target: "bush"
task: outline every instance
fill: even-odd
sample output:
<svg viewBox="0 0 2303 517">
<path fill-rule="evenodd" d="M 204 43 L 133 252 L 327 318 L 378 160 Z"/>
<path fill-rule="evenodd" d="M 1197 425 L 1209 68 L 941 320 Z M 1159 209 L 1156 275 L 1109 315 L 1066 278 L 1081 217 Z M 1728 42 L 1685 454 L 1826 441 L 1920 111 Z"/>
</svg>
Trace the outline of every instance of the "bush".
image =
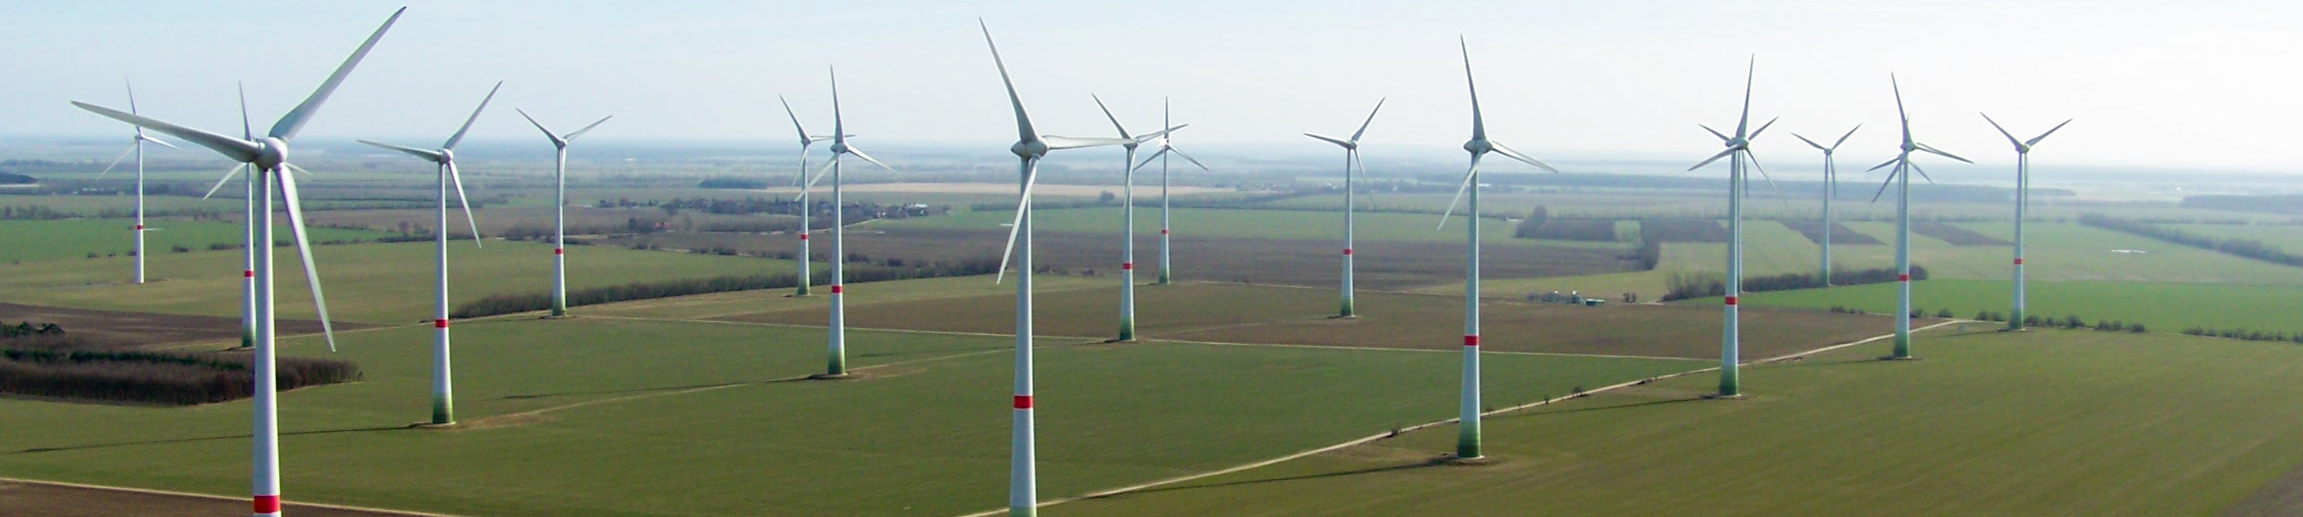
<svg viewBox="0 0 2303 517">
<path fill-rule="evenodd" d="M 1726 293 L 1724 279 L 1715 274 L 1679 272 L 1667 277 L 1667 292 L 1660 300 L 1667 301 L 1715 296 L 1722 296 Z M 1792 273 L 1788 274 L 1745 277 L 1741 292 L 1748 293 L 1825 287 L 1820 278 L 1812 274 Z M 1836 285 L 1855 285 L 1896 281 L 1898 274 L 1893 268 L 1874 269 L 1834 272 Z M 1911 278 L 1916 281 L 1928 279 L 1926 268 L 1913 264 Z"/>
<path fill-rule="evenodd" d="M 46 349 L 0 349 L 0 393 L 83 400 L 185 405 L 227 401 L 252 396 L 254 384 L 250 375 L 252 356 L 244 354 L 151 352 L 145 351 Z M 284 390 L 358 380 L 363 375 L 356 366 L 348 362 L 299 358 L 280 358 L 276 372 L 278 389 Z"/>
</svg>

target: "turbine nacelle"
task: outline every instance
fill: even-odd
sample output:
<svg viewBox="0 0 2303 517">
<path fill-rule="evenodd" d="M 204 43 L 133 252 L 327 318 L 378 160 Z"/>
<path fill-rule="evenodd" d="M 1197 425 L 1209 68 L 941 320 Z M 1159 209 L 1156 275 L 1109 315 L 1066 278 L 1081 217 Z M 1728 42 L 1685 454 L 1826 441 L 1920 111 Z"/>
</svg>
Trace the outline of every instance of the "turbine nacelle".
<svg viewBox="0 0 2303 517">
<path fill-rule="evenodd" d="M 1029 160 L 1039 158 L 1045 156 L 1049 149 L 1045 142 L 1037 139 L 1030 140 L 1019 142 L 1011 146 L 1010 151 L 1021 158 Z"/>
<path fill-rule="evenodd" d="M 1483 138 L 1476 138 L 1466 142 L 1462 147 L 1466 151 L 1476 156 L 1485 154 L 1494 151 L 1495 149 L 1491 142 Z"/>
<path fill-rule="evenodd" d="M 266 136 L 257 141 L 258 147 L 256 157 L 251 163 L 256 164 L 258 171 L 269 171 L 279 169 L 287 160 L 287 141 L 275 137 Z"/>
</svg>

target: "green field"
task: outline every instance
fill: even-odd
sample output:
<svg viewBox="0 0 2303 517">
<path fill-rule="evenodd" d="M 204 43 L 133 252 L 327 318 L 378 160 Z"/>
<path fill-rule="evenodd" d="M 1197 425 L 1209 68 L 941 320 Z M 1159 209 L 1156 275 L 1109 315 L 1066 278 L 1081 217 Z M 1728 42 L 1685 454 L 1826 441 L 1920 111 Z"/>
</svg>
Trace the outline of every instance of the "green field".
<svg viewBox="0 0 2303 517">
<path fill-rule="evenodd" d="M 2017 335 L 1982 333 L 1939 338 L 1943 345 L 1922 351 L 1924 362 L 1886 363 L 1870 360 L 1886 350 L 1886 343 L 1855 347 L 1802 362 L 1745 369 L 1747 401 L 1702 401 L 1709 377 L 1691 376 L 1487 419 L 1488 448 L 1497 462 L 1478 466 L 1432 465 L 1429 460 L 1453 442 L 1454 428 L 1442 427 L 1293 462 L 1131 494 L 1052 506 L 1045 515 L 1318 515 L 1367 516 L 1428 515 L 1925 515 L 2214 515 L 2257 492 L 2292 491 L 2281 476 L 2303 466 L 2303 408 L 2290 402 L 2303 394 L 2303 352 L 2291 346 L 2158 335 L 2044 331 Z M 2291 515 L 2298 509 L 2290 498 L 2250 502 L 2272 506 L 2247 515 Z"/>
<path fill-rule="evenodd" d="M 136 285 L 123 282 L 132 257 L 56 261 L 0 266 L 0 287 L 9 302 L 82 308 L 222 316 L 238 316 L 243 260 L 238 251 L 154 254 L 147 264 L 152 283 Z M 333 316 L 340 321 L 385 325 L 432 319 L 436 246 L 431 242 L 318 246 L 314 253 Z M 599 247 L 573 247 L 568 252 L 570 290 L 646 281 L 748 274 L 786 274 L 798 271 L 792 261 Z M 551 245 L 542 243 L 491 241 L 480 249 L 467 241 L 450 243 L 451 304 L 465 303 L 491 294 L 547 292 L 550 288 Z M 311 319 L 315 317 L 302 273 L 291 247 L 276 254 L 278 309 L 282 318 Z"/>
<path fill-rule="evenodd" d="M 2189 225 L 2160 225 L 2171 228 L 2226 239 L 2233 238 L 2257 240 L 2266 244 L 2278 247 L 2290 253 L 2303 253 L 2303 226 L 2289 225 L 2221 225 L 2191 224 Z"/>
<path fill-rule="evenodd" d="M 366 382 L 291 392 L 282 397 L 287 499 L 480 515 L 952 515 L 1005 504 L 1011 338 L 901 332 L 851 331 L 851 360 L 867 378 L 854 381 L 781 381 L 814 371 L 822 359 L 822 329 L 715 323 L 579 319 L 478 321 L 456 326 L 460 431 L 405 429 L 427 414 L 430 329 L 405 327 L 345 334 L 340 355 L 366 368 Z M 1160 344 L 1081 347 L 1050 339 L 1038 354 L 1041 494 L 1054 497 L 1219 468 L 1444 418 L 1454 413 L 1457 356 L 1423 352 Z M 0 399 L 11 424 L 0 428 L 0 469 L 12 476 L 226 494 L 246 491 L 246 402 L 183 408 L 144 408 Z M 1700 367 L 1697 361 L 1491 355 L 1489 400 L 1505 405 L 1592 386 Z M 306 336 L 290 347 L 291 354 L 326 354 Z"/>
<path fill-rule="evenodd" d="M 0 235 L 7 235 L 11 245 L 0 249 L 0 262 L 26 262 L 71 259 L 87 259 L 89 254 L 130 256 L 134 249 L 134 219 L 67 219 L 63 220 L 0 220 Z M 228 244 L 236 246 L 244 242 L 245 225 L 237 223 L 154 219 L 147 222 L 146 247 L 154 257 L 175 253 L 172 248 L 181 246 L 193 251 L 208 252 L 210 244 Z M 324 228 L 314 228 L 312 240 L 316 242 L 371 240 L 387 235 L 381 232 Z M 292 238 L 283 224 L 277 231 L 281 241 Z"/>
<path fill-rule="evenodd" d="M 2026 224 L 2028 274 L 2033 281 L 2093 281 L 2303 284 L 2303 270 L 2071 223 Z M 2007 246 L 1956 246 L 1915 232 L 1911 237 L 1913 262 L 1927 268 L 1933 278 L 1974 279 L 1999 279 L 2011 276 L 2012 249 Z M 1818 264 L 1820 247 L 1778 223 L 1764 220 L 1746 225 L 1745 266 L 1747 274 L 1813 273 Z M 1851 222 L 1846 226 L 1880 239 L 1884 245 L 1834 245 L 1834 267 L 1853 269 L 1893 267 L 1894 224 L 1890 222 Z M 1716 243 L 1668 243 L 1659 271 L 1724 271 L 1725 245 Z M 1957 225 L 1994 238 L 2012 239 L 2012 223 L 1965 223 Z M 2117 253 L 2112 250 L 2138 250 L 2144 253 Z"/>
<path fill-rule="evenodd" d="M 2146 324 L 2151 331 L 2172 333 L 2194 326 L 2216 329 L 2249 329 L 2294 332 L 2303 329 L 2303 322 L 2292 317 L 2291 308 L 2303 306 L 2303 286 L 2268 284 L 2205 284 L 2158 282 L 2028 282 L 2027 314 L 2054 319 L 2076 314 L 2091 326 L 2101 319 Z M 1980 311 L 2008 312 L 2011 304 L 2012 281 L 1940 279 L 1914 283 L 1913 305 L 1932 313 L 1939 309 L 1951 309 L 1957 317 L 1972 318 Z M 1819 309 L 1841 306 L 1882 314 L 1894 314 L 1896 286 L 1890 283 L 1820 289 L 1756 293 L 1743 297 L 1749 305 Z M 1717 298 L 1688 303 L 1714 303 Z"/>
</svg>

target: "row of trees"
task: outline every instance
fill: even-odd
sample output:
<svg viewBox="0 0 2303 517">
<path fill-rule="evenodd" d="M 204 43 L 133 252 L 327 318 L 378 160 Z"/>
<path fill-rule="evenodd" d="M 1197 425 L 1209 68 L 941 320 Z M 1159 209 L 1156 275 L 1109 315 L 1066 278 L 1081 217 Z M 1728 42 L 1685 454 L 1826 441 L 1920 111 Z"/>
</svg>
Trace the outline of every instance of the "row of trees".
<svg viewBox="0 0 2303 517">
<path fill-rule="evenodd" d="M 2267 331 L 2244 329 L 2211 329 L 2194 326 L 2181 331 L 2184 335 L 2204 336 L 2253 341 L 2282 341 L 2298 343 L 2303 343 L 2303 331 L 2293 333 L 2276 331 Z"/>
<path fill-rule="evenodd" d="M 1807 273 L 1794 273 L 1758 276 L 1745 276 L 1741 289 L 1746 293 L 1817 288 L 1833 285 L 1859 285 L 1897 281 L 1898 273 L 1894 268 L 1878 268 L 1874 269 L 1833 271 L 1831 284 L 1826 285 L 1818 275 Z M 1667 291 L 1660 301 L 1666 301 L 1717 296 L 1724 296 L 1726 292 L 1724 278 L 1719 273 L 1705 272 L 1676 272 L 1667 278 Z M 1928 279 L 1925 267 L 1915 264 L 1911 268 L 1911 278 L 1915 281 Z"/>
<path fill-rule="evenodd" d="M 2166 242 L 2214 251 L 2289 266 L 2303 267 L 2303 255 L 2288 252 L 2276 246 L 2252 239 L 2233 238 L 2221 239 L 2215 237 L 2133 220 L 2111 217 L 2099 214 L 2085 214 L 2080 219 L 2081 223 L 2090 226 L 2142 236 Z"/>
<path fill-rule="evenodd" d="M 249 354 L 163 352 L 89 349 L 92 345 L 78 338 L 52 335 L 0 341 L 9 347 L 0 351 L 0 393 L 78 400 L 148 404 L 187 405 L 227 401 L 252 396 L 254 385 Z M 277 378 L 281 390 L 359 380 L 363 374 L 357 366 L 343 361 L 283 357 L 278 360 Z"/>
</svg>

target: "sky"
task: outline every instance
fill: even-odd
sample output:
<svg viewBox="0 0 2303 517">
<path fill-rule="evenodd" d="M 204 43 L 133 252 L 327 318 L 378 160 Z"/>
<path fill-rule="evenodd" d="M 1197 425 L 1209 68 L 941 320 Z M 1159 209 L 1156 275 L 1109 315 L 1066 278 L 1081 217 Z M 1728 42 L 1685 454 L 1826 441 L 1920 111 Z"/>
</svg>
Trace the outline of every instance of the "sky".
<svg viewBox="0 0 2303 517">
<path fill-rule="evenodd" d="M 510 108 L 522 108 L 563 132 L 612 113 L 594 139 L 758 141 L 764 150 L 789 150 L 796 136 L 775 97 L 783 94 L 815 133 L 831 130 L 829 68 L 837 66 L 844 119 L 860 145 L 958 144 L 1002 149 L 1014 140 L 1013 118 L 976 19 L 988 23 L 1038 129 L 1051 135 L 1108 136 L 1113 131 L 1089 96 L 1098 94 L 1133 132 L 1155 130 L 1165 98 L 1184 129 L 1177 139 L 1291 154 L 1322 152 L 1302 131 L 1348 135 L 1379 99 L 1389 99 L 1365 137 L 1367 155 L 1447 153 L 1468 137 L 1470 116 L 1458 36 L 1468 45 L 1491 138 L 1543 159 L 1701 159 L 1720 148 L 1696 123 L 1728 131 L 1735 125 L 1748 65 L 1756 60 L 1751 124 L 1782 117 L 1753 147 L 1773 163 L 1820 158 L 1791 134 L 1822 140 L 1863 125 L 1840 153 L 1859 167 L 1893 156 L 1897 139 L 1890 73 L 1897 76 L 1919 140 L 1985 163 L 2013 163 L 2013 148 L 1976 113 L 1986 112 L 2024 139 L 2075 118 L 2034 152 L 2034 163 L 2303 173 L 2288 163 L 2303 113 L 2303 30 L 2303 2 L 2086 0 L 1880 2 L 1803 0 L 1558 2 L 1258 1 L 1089 2 L 851 1 L 516 1 L 417 1 L 307 128 L 306 138 L 370 138 L 417 144 L 444 140 L 497 80 L 507 82 L 472 139 L 540 138 Z M 124 107 L 123 79 L 133 79 L 144 115 L 225 133 L 236 123 L 233 84 L 244 80 L 259 130 L 301 100 L 401 3 L 356 1 L 220 1 L 10 2 L 0 27 L 0 137 L 93 137 L 118 135 L 123 125 L 71 107 L 69 99 Z"/>
</svg>

